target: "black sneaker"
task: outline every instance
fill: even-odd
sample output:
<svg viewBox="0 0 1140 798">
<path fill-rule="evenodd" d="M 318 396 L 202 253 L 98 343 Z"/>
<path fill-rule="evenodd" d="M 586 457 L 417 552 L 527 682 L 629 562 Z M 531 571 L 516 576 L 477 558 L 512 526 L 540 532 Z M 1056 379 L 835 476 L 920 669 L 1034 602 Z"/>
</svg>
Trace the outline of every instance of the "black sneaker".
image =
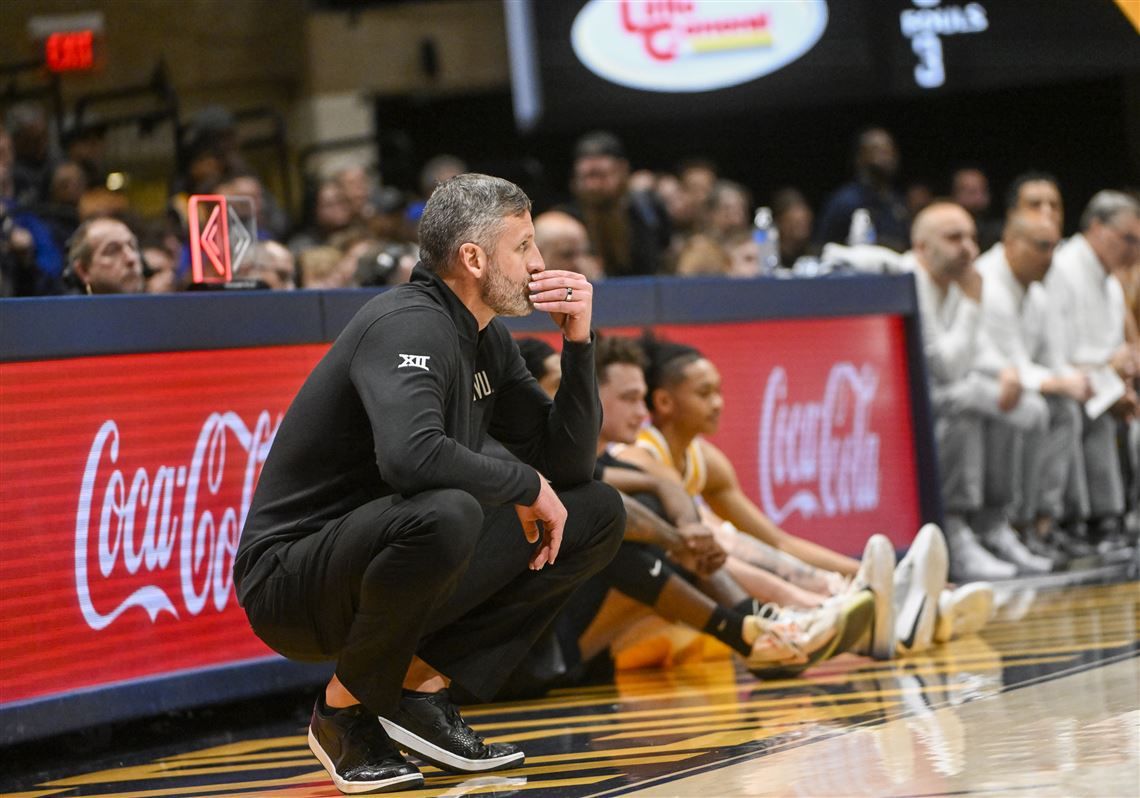
<svg viewBox="0 0 1140 798">
<path fill-rule="evenodd" d="M 469 773 L 499 770 L 518 766 L 523 763 L 526 754 L 517 747 L 507 743 L 485 744 L 482 737 L 473 731 L 462 718 L 446 690 L 433 693 L 405 692 L 396 713 L 390 718 L 380 717 L 380 721 L 389 736 L 397 745 L 444 770 L 457 773 Z"/>
<path fill-rule="evenodd" d="M 376 718 L 360 705 L 344 709 L 334 710 L 325 715 L 321 710 L 323 700 L 319 699 L 312 715 L 308 733 L 308 745 L 330 775 L 335 785 L 342 793 L 355 794 L 385 792 L 422 786 L 423 778 L 418 769 L 402 757 Z"/>
</svg>

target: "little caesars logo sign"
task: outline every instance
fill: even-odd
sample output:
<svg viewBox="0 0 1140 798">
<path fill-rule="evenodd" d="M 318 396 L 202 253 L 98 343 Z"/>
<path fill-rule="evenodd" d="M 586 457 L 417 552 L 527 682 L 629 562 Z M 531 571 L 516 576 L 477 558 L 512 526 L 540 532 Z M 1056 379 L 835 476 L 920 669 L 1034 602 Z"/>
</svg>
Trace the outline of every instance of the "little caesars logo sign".
<svg viewBox="0 0 1140 798">
<path fill-rule="evenodd" d="M 859 369 L 847 361 L 832 366 L 821 401 L 790 403 L 788 377 L 784 367 L 774 367 L 768 378 L 760 417 L 759 444 L 759 486 L 763 510 L 777 525 L 797 511 L 807 519 L 820 514 L 830 517 L 878 509 L 880 488 L 879 458 L 880 437 L 870 429 L 870 413 L 878 383 L 877 370 L 866 364 Z"/>
<path fill-rule="evenodd" d="M 827 3 L 822 0 L 589 0 L 576 17 L 570 34 L 574 52 L 586 67 L 606 80 L 631 88 L 662 92 L 697 92 L 729 87 L 775 72 L 805 54 L 818 42 L 828 23 Z"/>
</svg>

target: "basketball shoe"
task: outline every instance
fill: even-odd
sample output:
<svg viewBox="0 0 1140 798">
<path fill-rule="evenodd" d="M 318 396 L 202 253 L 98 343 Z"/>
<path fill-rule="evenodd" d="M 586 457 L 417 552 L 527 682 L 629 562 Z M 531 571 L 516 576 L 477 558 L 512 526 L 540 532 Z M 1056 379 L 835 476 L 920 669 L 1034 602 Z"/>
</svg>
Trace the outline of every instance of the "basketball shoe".
<svg viewBox="0 0 1140 798">
<path fill-rule="evenodd" d="M 524 762 L 525 754 L 518 747 L 508 743 L 485 743 L 482 737 L 468 726 L 451 700 L 448 691 L 444 689 L 436 693 L 404 692 L 398 707 L 390 718 L 380 716 L 380 721 L 388 735 L 397 745 L 444 770 L 456 773 L 473 773 L 498 770 L 519 766 Z"/>
<path fill-rule="evenodd" d="M 385 792 L 422 786 L 423 778 L 419 770 L 401 756 L 376 718 L 361 705 L 340 709 L 325 708 L 322 695 L 314 708 L 308 731 L 308 746 L 330 775 L 336 787 L 344 794 L 357 794 Z"/>
</svg>

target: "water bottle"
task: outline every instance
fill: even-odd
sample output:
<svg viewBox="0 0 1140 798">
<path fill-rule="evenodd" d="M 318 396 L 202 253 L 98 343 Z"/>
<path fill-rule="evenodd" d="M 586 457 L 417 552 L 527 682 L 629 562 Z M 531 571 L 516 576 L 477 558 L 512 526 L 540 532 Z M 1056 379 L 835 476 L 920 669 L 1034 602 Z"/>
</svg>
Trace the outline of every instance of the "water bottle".
<svg viewBox="0 0 1140 798">
<path fill-rule="evenodd" d="M 779 265 L 779 233 L 773 222 L 773 216 L 770 207 L 760 207 L 756 212 L 754 218 L 753 240 L 759 245 L 759 260 L 762 274 L 769 275 L 776 271 Z"/>
<path fill-rule="evenodd" d="M 847 246 L 865 245 L 874 244 L 876 240 L 876 232 L 872 222 L 870 212 L 864 208 L 860 208 L 853 211 L 847 241 Z"/>
</svg>

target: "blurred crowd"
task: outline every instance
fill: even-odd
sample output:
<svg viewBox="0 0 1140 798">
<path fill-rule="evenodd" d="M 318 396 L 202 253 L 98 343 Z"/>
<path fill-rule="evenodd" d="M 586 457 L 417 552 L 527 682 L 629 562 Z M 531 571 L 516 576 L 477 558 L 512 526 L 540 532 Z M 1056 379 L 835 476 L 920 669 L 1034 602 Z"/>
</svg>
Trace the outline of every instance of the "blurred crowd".
<svg viewBox="0 0 1140 798">
<path fill-rule="evenodd" d="M 44 107 L 30 103 L 10 107 L 0 130 L 0 296 L 106 293 L 166 292 L 184 289 L 190 280 L 188 197 L 205 194 L 244 198 L 252 211 L 257 243 L 234 264 L 234 278 L 272 289 L 381 286 L 405 280 L 417 258 L 417 222 L 427 197 L 438 182 L 469 169 L 462 158 L 442 153 L 424 162 L 414 191 L 386 185 L 370 160 L 341 160 L 339 168 L 306 178 L 306 189 L 300 209 L 285 208 L 240 150 L 235 117 L 223 107 L 205 107 L 190 119 L 180 136 L 180 166 L 170 178 L 165 212 L 141 214 L 121 188 L 116 164 L 106 164 L 102 132 L 97 125 L 57 135 Z M 851 175 L 815 208 L 795 186 L 771 187 L 762 206 L 751 190 L 706 157 L 684 158 L 671 172 L 635 168 L 617 136 L 599 130 L 579 138 L 562 198 L 536 207 L 535 224 L 541 250 L 552 267 L 575 269 L 594 279 L 644 275 L 811 276 L 853 266 L 861 253 L 834 247 L 873 245 L 901 253 L 909 250 L 911 225 L 916 214 L 942 194 L 967 210 L 974 220 L 981 252 L 1000 241 L 1005 214 L 1019 203 L 1020 184 L 1009 187 L 1003 209 L 993 200 L 987 175 L 980 165 L 963 166 L 945 176 L 945 185 L 911 184 L 900 190 L 900 152 L 890 131 L 871 127 L 856 135 Z M 135 242 L 119 260 L 138 261 L 113 268 L 89 257 L 111 232 Z M 1118 273 L 1130 300 L 1135 296 L 1133 270 Z M 1059 196 L 1024 201 L 1061 205 Z"/>
</svg>

